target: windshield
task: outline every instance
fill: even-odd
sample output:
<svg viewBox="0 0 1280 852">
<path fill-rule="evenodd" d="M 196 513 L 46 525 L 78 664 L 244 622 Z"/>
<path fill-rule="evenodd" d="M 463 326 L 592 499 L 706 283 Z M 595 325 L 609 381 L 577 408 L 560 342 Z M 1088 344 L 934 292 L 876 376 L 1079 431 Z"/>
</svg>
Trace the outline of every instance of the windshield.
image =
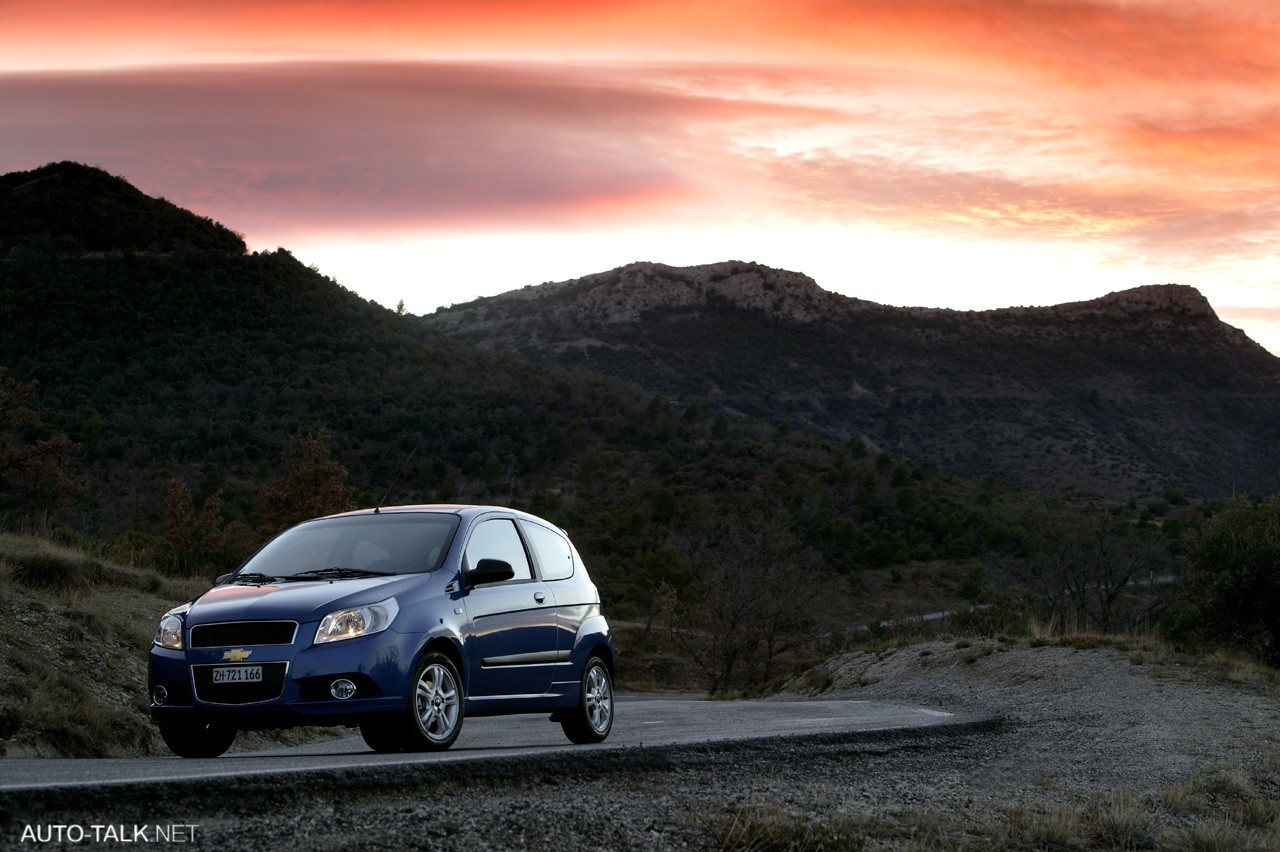
<svg viewBox="0 0 1280 852">
<path fill-rule="evenodd" d="M 440 513 L 415 512 L 355 516 L 308 522 L 288 530 L 267 544 L 238 571 L 235 580 L 243 582 L 267 582 L 280 579 L 341 579 L 357 577 L 429 572 L 440 568 L 459 523 L 457 515 Z"/>
</svg>

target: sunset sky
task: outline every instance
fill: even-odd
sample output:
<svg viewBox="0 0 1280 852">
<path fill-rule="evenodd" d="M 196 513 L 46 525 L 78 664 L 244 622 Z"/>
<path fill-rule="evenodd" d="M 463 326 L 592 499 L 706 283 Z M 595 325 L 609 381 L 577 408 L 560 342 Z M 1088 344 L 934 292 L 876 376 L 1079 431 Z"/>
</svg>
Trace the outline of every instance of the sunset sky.
<svg viewBox="0 0 1280 852">
<path fill-rule="evenodd" d="M 1177 282 L 1200 288 L 1221 316 L 1275 352 L 1280 348 L 1280 9 L 1274 0 L 686 0 L 671 2 L 288 0 L 39 0 L 0 0 L 0 171 L 26 170 L 63 158 L 96 165 L 244 234 L 252 249 L 286 248 L 363 296 L 417 312 L 546 281 L 568 279 L 645 259 L 679 266 L 739 258 L 806 273 L 828 290 L 890 304 L 973 309 L 1076 301 L 1143 284 Z"/>
</svg>

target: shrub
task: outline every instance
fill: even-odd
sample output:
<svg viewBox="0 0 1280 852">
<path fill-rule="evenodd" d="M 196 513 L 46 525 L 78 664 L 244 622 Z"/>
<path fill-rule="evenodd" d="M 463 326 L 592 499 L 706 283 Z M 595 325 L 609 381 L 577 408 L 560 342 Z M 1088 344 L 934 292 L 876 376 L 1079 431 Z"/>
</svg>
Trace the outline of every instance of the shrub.
<svg viewBox="0 0 1280 852">
<path fill-rule="evenodd" d="M 1253 654 L 1273 665 L 1280 664 L 1280 572 L 1275 568 L 1280 562 L 1280 495 L 1257 505 L 1246 499 L 1232 500 L 1222 512 L 1207 520 L 1189 540 L 1186 558 L 1184 621 L 1181 627 L 1211 640 L 1222 641 Z"/>
</svg>

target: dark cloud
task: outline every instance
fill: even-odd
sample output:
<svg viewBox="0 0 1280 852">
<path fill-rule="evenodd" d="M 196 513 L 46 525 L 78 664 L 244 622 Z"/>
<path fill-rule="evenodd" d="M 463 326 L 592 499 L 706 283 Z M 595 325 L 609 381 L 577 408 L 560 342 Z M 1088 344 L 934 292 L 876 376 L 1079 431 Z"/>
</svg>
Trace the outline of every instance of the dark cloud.
<svg viewBox="0 0 1280 852">
<path fill-rule="evenodd" d="M 685 142 L 698 137 L 698 128 L 724 123 L 812 121 L 819 110 L 686 95 L 664 87 L 630 87 L 596 80 L 590 69 L 556 71 L 514 65 L 367 64 L 299 64 L 82 73 L 12 74 L 0 78 L 0 164 L 6 170 L 29 168 L 51 160 L 72 159 L 100 165 L 133 180 L 146 191 L 195 205 L 246 232 L 287 218 L 293 227 L 441 226 L 476 220 L 515 222 L 576 215 L 658 198 L 677 199 L 694 192 L 679 162 Z"/>
</svg>

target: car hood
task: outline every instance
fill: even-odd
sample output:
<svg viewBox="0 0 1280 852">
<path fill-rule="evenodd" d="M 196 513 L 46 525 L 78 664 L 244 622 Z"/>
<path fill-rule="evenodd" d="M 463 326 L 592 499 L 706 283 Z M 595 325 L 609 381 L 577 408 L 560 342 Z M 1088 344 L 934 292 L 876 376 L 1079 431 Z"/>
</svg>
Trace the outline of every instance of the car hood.
<svg viewBox="0 0 1280 852">
<path fill-rule="evenodd" d="M 317 621 L 335 609 L 378 602 L 422 581 L 425 575 L 398 576 L 257 585 L 227 585 L 213 588 L 191 603 L 186 618 L 187 625 L 232 621 L 286 619 L 300 622 Z"/>
</svg>

